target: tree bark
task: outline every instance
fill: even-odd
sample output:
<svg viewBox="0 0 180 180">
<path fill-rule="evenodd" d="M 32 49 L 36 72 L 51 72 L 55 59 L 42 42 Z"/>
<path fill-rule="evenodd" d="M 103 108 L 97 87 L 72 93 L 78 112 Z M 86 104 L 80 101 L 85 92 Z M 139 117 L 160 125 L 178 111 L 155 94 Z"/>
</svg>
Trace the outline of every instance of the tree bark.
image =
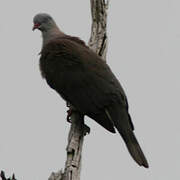
<svg viewBox="0 0 180 180">
<path fill-rule="evenodd" d="M 67 153 L 67 160 L 66 160 L 64 172 L 60 171 L 56 173 L 52 173 L 48 180 L 80 180 L 81 162 L 81 156 L 84 138 L 84 136 L 87 132 L 87 127 L 84 123 L 84 118 L 81 114 L 76 111 L 74 111 L 71 116 L 71 126 L 68 137 L 68 144 L 66 149 Z M 107 19 L 107 12 L 109 1 L 101 0 L 90 0 L 91 5 L 92 23 L 91 32 L 91 36 L 88 44 L 90 48 L 91 48 L 99 55 L 105 60 L 106 59 L 107 45 L 107 35 L 106 31 Z"/>
<path fill-rule="evenodd" d="M 105 1 L 106 0 L 90 0 L 91 4 L 91 11 L 92 21 L 91 32 L 91 36 L 88 44 L 98 55 L 102 56 L 103 59 L 106 60 L 107 46 L 107 11 L 109 3 L 109 0 Z"/>
</svg>

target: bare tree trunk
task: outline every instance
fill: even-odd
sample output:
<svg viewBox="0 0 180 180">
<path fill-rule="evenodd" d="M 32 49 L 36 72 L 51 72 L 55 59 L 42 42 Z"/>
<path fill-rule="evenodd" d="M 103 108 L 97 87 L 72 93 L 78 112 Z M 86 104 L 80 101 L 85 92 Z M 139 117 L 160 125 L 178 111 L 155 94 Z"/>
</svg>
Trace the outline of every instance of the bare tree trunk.
<svg viewBox="0 0 180 180">
<path fill-rule="evenodd" d="M 89 47 L 90 47 L 99 55 L 105 60 L 106 59 L 107 45 L 107 28 L 106 30 L 107 24 L 107 11 L 109 3 L 109 0 L 90 0 L 91 4 L 92 25 L 91 30 L 91 35 L 88 45 L 89 43 Z"/>
<path fill-rule="evenodd" d="M 81 156 L 83 144 L 84 136 L 86 133 L 87 126 L 84 123 L 84 117 L 76 111 L 72 113 L 71 120 L 72 122 L 68 138 L 68 144 L 66 149 L 67 153 L 67 158 L 65 166 L 64 173 L 63 174 L 62 170 L 56 173 L 52 173 L 48 180 L 80 180 L 81 162 Z M 91 36 L 88 44 L 89 44 L 90 49 L 91 48 L 105 60 L 106 56 L 107 46 L 106 21 L 107 23 L 107 12 L 109 1 L 101 0 L 90 0 L 91 5 L 92 23 L 91 32 Z"/>
</svg>

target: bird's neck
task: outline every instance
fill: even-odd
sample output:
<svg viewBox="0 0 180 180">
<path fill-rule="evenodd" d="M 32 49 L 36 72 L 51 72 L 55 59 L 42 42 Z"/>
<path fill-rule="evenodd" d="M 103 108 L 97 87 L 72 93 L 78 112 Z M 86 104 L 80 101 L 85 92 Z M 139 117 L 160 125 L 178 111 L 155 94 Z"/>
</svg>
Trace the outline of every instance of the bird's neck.
<svg viewBox="0 0 180 180">
<path fill-rule="evenodd" d="M 65 34 L 56 26 L 55 26 L 51 28 L 46 31 L 43 31 L 42 34 L 43 42 L 42 47 L 44 47 L 44 45 L 45 45 L 51 40 L 57 37 L 64 36 Z"/>
</svg>

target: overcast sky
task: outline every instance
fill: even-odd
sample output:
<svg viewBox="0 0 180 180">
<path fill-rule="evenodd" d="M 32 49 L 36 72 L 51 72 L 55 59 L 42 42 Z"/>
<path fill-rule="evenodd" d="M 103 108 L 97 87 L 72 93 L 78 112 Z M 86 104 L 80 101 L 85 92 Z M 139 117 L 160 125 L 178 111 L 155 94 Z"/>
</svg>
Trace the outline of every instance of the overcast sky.
<svg viewBox="0 0 180 180">
<path fill-rule="evenodd" d="M 82 162 L 82 180 L 98 179 L 127 180 L 133 179 L 142 180 L 179 180 L 180 176 L 180 139 L 180 94 L 180 84 L 179 80 L 180 72 L 180 0 L 153 0 L 149 1 L 141 0 L 127 0 L 125 1 L 110 1 L 110 7 L 108 13 L 108 33 L 109 41 L 107 61 L 123 86 L 128 97 L 131 115 L 135 126 L 135 133 L 149 162 L 150 168 L 146 169 L 139 167 L 131 158 L 119 134 L 111 134 L 90 119 L 86 118 L 86 122 L 91 128 L 91 134 L 85 137 Z M 70 125 L 66 121 L 66 110 L 65 103 L 58 94 L 47 86 L 45 81 L 41 78 L 38 65 L 39 53 L 41 46 L 41 40 L 40 31 L 32 32 L 32 20 L 34 15 L 40 12 L 46 12 L 52 15 L 62 30 L 68 34 L 79 36 L 87 42 L 90 35 L 91 20 L 89 0 L 69 1 L 71 0 L 56 0 L 52 1 L 36 0 L 27 1 L 19 0 L 14 1 L 2 0 L 0 8 L 0 90 L 0 169 L 10 175 L 14 172 L 19 180 L 44 180 L 48 178 L 52 171 L 57 171 L 63 167 L 66 156 L 65 148 L 67 143 L 67 137 Z"/>
</svg>

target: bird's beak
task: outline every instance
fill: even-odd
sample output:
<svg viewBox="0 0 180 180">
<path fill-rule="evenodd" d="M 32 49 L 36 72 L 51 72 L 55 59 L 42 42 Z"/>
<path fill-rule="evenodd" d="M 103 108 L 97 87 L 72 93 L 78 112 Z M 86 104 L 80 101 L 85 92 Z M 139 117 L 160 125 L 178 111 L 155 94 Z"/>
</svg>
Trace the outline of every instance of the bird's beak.
<svg viewBox="0 0 180 180">
<path fill-rule="evenodd" d="M 40 24 L 39 23 L 35 23 L 32 29 L 34 32 L 34 30 L 39 28 Z"/>
</svg>

